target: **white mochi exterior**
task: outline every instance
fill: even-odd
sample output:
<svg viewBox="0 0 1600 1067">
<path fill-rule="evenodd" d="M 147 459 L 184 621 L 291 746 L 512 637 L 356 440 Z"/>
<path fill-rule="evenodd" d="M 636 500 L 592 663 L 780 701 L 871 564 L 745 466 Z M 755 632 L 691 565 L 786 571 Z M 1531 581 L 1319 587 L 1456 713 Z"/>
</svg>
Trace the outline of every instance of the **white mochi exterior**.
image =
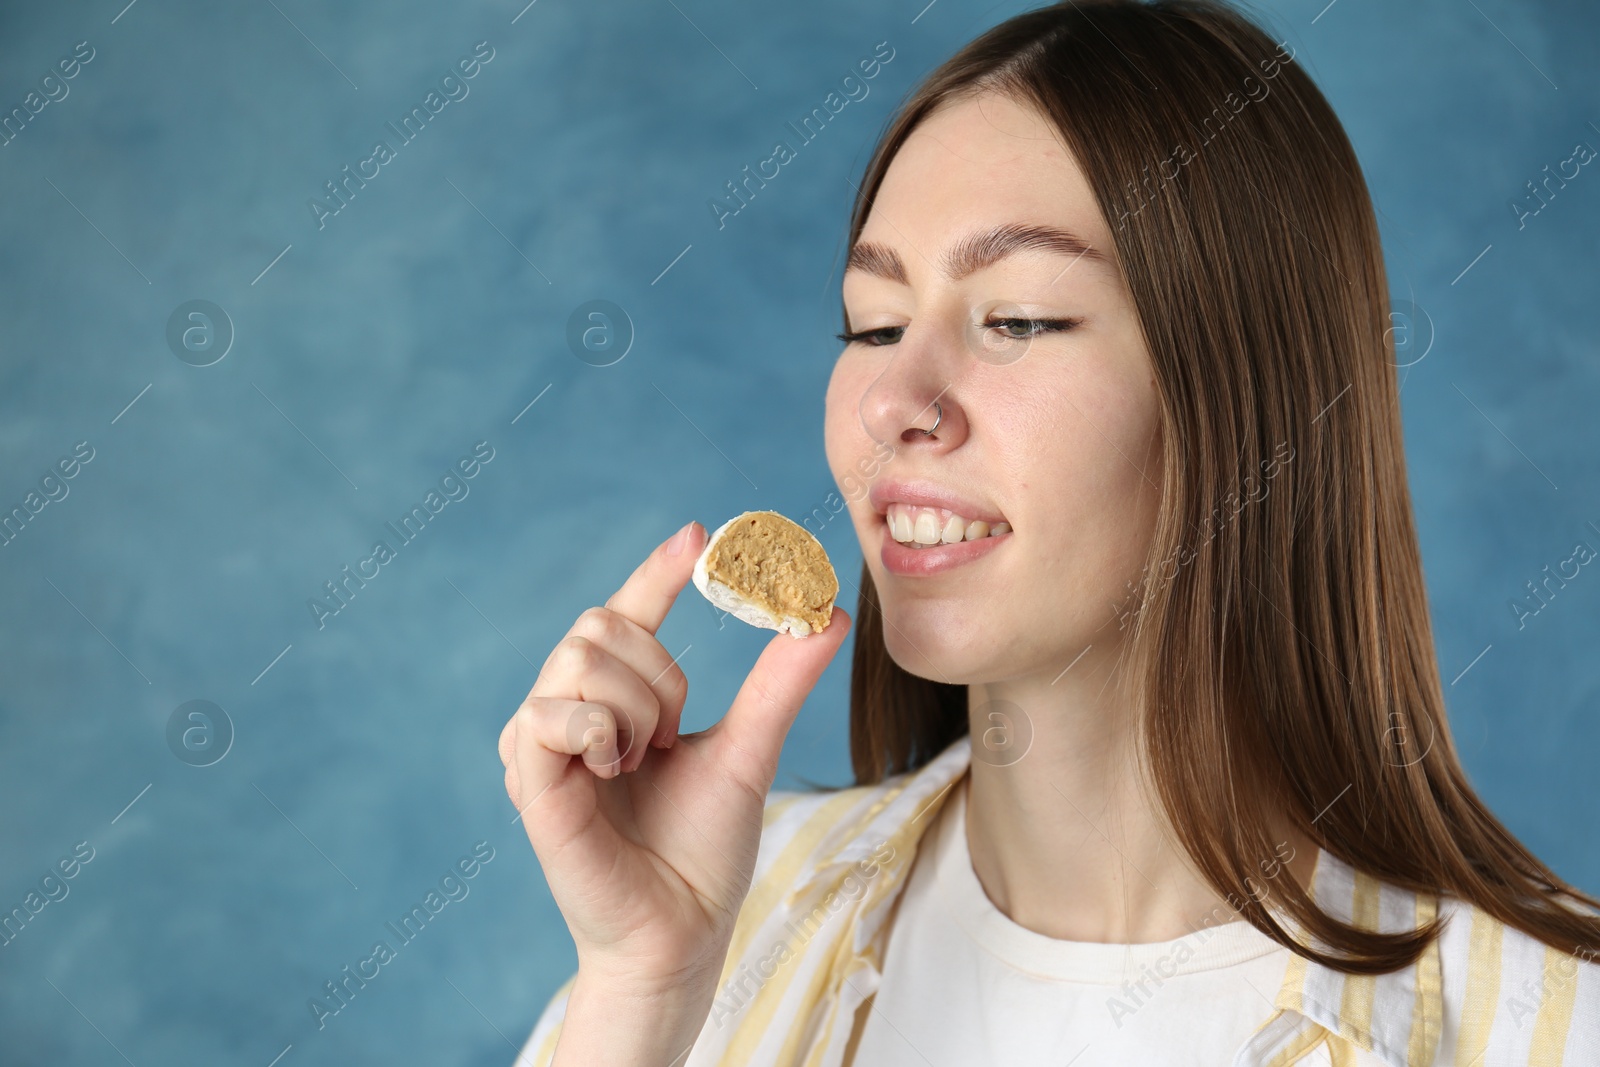
<svg viewBox="0 0 1600 1067">
<path fill-rule="evenodd" d="M 726 521 L 711 534 L 693 569 L 692 580 L 697 589 L 716 607 L 753 626 L 777 630 L 800 639 L 813 633 L 811 625 L 804 619 L 787 615 L 780 617 L 740 595 L 728 585 L 710 577 L 707 571 L 707 561 L 714 546 L 732 524 L 753 512 L 747 511 Z"/>
</svg>

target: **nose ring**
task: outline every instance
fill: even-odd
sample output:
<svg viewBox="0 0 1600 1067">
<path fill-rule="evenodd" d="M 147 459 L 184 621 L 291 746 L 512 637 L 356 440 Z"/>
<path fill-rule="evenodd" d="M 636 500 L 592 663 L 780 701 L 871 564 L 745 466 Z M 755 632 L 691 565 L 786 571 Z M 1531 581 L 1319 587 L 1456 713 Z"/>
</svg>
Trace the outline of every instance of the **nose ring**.
<svg viewBox="0 0 1600 1067">
<path fill-rule="evenodd" d="M 935 432 L 942 421 L 942 406 L 937 400 L 933 403 L 936 409 L 936 420 L 932 427 L 926 430 L 922 430 L 918 427 L 918 432 L 931 436 Z"/>
</svg>

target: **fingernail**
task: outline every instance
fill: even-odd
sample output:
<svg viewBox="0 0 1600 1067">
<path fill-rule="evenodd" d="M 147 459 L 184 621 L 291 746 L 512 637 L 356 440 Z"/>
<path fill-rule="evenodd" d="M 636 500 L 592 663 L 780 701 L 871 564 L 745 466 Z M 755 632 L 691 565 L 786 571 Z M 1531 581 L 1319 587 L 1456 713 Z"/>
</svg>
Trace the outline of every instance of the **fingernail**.
<svg viewBox="0 0 1600 1067">
<path fill-rule="evenodd" d="M 674 556 L 681 554 L 686 543 L 693 521 L 689 522 L 674 535 L 667 545 L 667 555 Z"/>
</svg>

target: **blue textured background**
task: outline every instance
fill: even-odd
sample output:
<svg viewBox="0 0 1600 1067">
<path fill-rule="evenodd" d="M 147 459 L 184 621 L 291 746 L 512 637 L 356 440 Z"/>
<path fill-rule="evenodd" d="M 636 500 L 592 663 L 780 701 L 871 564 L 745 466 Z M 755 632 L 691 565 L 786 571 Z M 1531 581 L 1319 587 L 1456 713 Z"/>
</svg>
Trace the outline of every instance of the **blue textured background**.
<svg viewBox="0 0 1600 1067">
<path fill-rule="evenodd" d="M 80 840 L 95 856 L 0 955 L 0 1059 L 11 1064 L 270 1064 L 384 1063 L 506 1064 L 574 960 L 570 940 L 504 793 L 494 740 L 551 647 L 582 609 L 607 597 L 651 547 L 691 517 L 710 526 L 751 507 L 805 514 L 833 489 L 820 439 L 850 188 L 893 105 L 917 78 L 978 31 L 1022 8 L 961 2 L 752 4 L 715 0 L 422 4 L 110 2 L 0 6 L 0 109 L 10 111 L 79 40 L 96 55 L 0 154 L 0 507 L 10 509 L 82 439 L 95 456 L 0 554 L 0 912 L 15 907 Z M 1265 6 L 1347 123 L 1381 213 L 1394 290 L 1424 306 L 1435 333 L 1426 357 L 1402 373 L 1410 468 L 1451 711 L 1472 780 L 1519 835 L 1569 879 L 1600 890 L 1598 577 L 1589 566 L 1521 629 L 1509 604 L 1582 541 L 1600 549 L 1599 161 L 1520 228 L 1509 204 L 1581 140 L 1600 148 L 1600 13 L 1575 1 L 1373 4 L 1286 0 Z M 694 682 L 686 731 L 714 722 L 767 638 L 716 614 L 690 589 L 661 631 Z M 496 851 L 470 887 L 320 1032 L 306 1003 L 481 840 Z M 482 439 L 496 454 L 454 501 L 321 631 L 305 606 Z M 493 61 L 323 229 L 306 205 L 481 40 Z M 894 60 L 723 229 L 706 204 L 883 40 Z M 777 786 L 846 781 L 847 648 L 829 670 L 791 734 Z M 165 339 L 168 316 L 193 298 L 220 304 L 237 332 L 227 357 L 203 369 L 178 360 Z M 237 732 L 225 758 L 197 769 L 168 750 L 167 719 L 187 700 L 215 701 Z M 620 304 L 636 333 L 625 359 L 599 368 L 574 358 L 568 316 L 595 298 Z M 821 533 L 843 576 L 859 572 L 859 545 L 843 519 Z"/>
</svg>

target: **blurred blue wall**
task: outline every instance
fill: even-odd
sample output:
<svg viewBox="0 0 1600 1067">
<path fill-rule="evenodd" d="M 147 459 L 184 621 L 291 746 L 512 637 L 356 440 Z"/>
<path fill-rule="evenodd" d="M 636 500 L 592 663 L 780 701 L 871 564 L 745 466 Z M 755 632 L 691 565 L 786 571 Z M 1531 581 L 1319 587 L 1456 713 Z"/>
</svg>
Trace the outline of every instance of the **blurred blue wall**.
<svg viewBox="0 0 1600 1067">
<path fill-rule="evenodd" d="M 893 105 L 924 71 L 1019 5 L 675 2 L 228 3 L 113 1 L 0 6 L 0 110 L 20 106 L 64 57 L 75 74 L 0 149 L 0 506 L 19 505 L 64 458 L 73 474 L 0 556 L 0 910 L 10 910 L 65 860 L 69 887 L 0 951 L 0 1058 L 7 1064 L 250 1064 L 390 1063 L 505 1065 L 575 958 L 505 792 L 494 741 L 551 647 L 582 609 L 607 597 L 651 547 L 691 517 L 711 526 L 745 508 L 805 514 L 833 489 L 820 438 L 850 188 Z M 1424 309 L 1403 391 L 1411 474 L 1450 708 L 1472 779 L 1516 832 L 1565 876 L 1599 890 L 1600 575 L 1591 566 L 1522 620 L 1510 605 L 1584 543 L 1600 549 L 1599 169 L 1593 163 L 1521 224 L 1511 204 L 1583 142 L 1600 148 L 1599 12 L 1576 1 L 1370 4 L 1283 0 L 1265 6 L 1347 123 L 1379 206 L 1396 296 Z M 770 634 L 725 622 L 690 589 L 661 632 L 694 681 L 686 731 L 714 722 Z M 319 1031 L 306 1003 L 476 846 L 493 857 L 427 929 Z M 869 88 L 722 227 L 707 204 L 882 41 L 895 51 Z M 847 648 L 834 663 L 791 733 L 777 787 L 846 779 Z M 428 527 L 319 630 L 306 606 L 481 443 L 481 461 Z M 390 132 L 480 41 L 482 59 L 410 144 Z M 593 300 L 619 307 L 614 355 L 580 361 L 568 337 Z M 822 532 L 843 576 L 857 575 L 860 547 L 843 521 Z M 371 176 L 335 214 L 324 187 L 348 167 Z M 364 164 L 380 137 L 399 145 L 391 159 Z"/>
</svg>

